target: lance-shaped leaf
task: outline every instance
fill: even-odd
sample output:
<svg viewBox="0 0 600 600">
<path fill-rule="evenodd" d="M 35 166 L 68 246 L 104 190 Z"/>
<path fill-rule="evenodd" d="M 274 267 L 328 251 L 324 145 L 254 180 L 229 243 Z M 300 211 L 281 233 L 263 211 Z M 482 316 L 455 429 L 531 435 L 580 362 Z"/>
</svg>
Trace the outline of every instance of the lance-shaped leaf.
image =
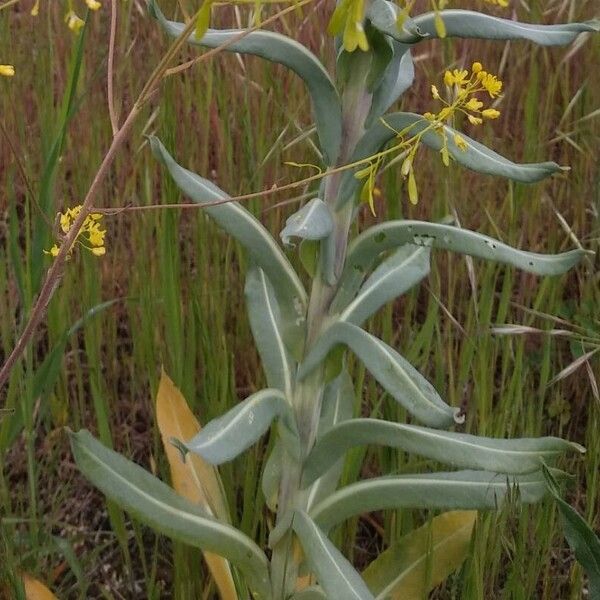
<svg viewBox="0 0 600 600">
<path fill-rule="evenodd" d="M 312 101 L 314 117 L 320 142 L 327 164 L 333 165 L 339 155 L 342 129 L 341 104 L 337 90 L 325 67 L 306 47 L 294 40 L 278 33 L 260 30 L 250 32 L 238 39 L 245 31 L 236 29 L 220 30 L 209 29 L 201 39 L 196 39 L 195 34 L 190 35 L 188 42 L 193 45 L 214 48 L 227 44 L 224 50 L 258 56 L 272 62 L 284 65 L 301 77 L 306 85 Z M 150 12 L 156 17 L 163 28 L 170 36 L 177 37 L 184 31 L 186 24 L 167 20 L 158 7 L 155 0 L 150 1 Z"/>
<path fill-rule="evenodd" d="M 182 460 L 181 454 L 170 442 L 171 438 L 188 439 L 200 431 L 200 425 L 180 391 L 163 370 L 156 398 L 156 419 L 165 451 L 169 462 L 171 477 L 171 483 L 176 492 L 191 502 L 200 506 L 209 514 L 226 523 L 230 522 L 226 498 L 219 475 L 215 467 L 206 463 L 201 457 L 190 453 Z M 235 586 L 229 562 L 223 557 L 204 551 L 204 557 L 218 589 L 222 600 L 237 600 L 238 596 Z"/>
<path fill-rule="evenodd" d="M 466 142 L 467 150 L 457 147 L 454 136 L 459 132 L 445 124 L 448 153 L 460 166 L 485 174 L 499 176 L 523 183 L 535 183 L 561 170 L 560 166 L 553 162 L 519 164 L 513 162 L 460 132 L 460 137 Z M 396 112 L 384 116 L 385 124 L 379 120 L 369 128 L 359 142 L 350 162 L 356 162 L 372 156 L 377 153 L 391 140 L 396 137 L 395 131 L 406 131 L 406 136 L 411 137 L 420 133 L 431 127 L 431 123 L 420 115 L 414 113 Z M 365 165 L 359 165 L 354 171 L 350 170 L 343 175 L 340 196 L 341 205 L 353 199 L 360 183 L 353 174 Z M 432 149 L 439 151 L 443 146 L 442 135 L 431 129 L 422 135 L 421 142 Z"/>
<path fill-rule="evenodd" d="M 304 467 L 304 485 L 308 485 L 324 472 L 350 449 L 357 446 L 373 444 L 393 447 L 456 467 L 514 474 L 522 474 L 541 469 L 543 462 L 551 464 L 561 455 L 570 450 L 585 451 L 580 445 L 553 437 L 508 439 L 495 439 L 380 420 L 365 418 L 343 422 L 335 426 L 319 439 L 307 458 Z"/>
<path fill-rule="evenodd" d="M 327 598 L 342 598 L 346 600 L 372 600 L 373 597 L 360 576 L 349 562 L 333 544 L 308 515 L 302 511 L 295 511 L 293 518 L 293 528 L 299 539 L 309 566 L 316 575 L 318 582 L 323 589 Z"/>
<path fill-rule="evenodd" d="M 186 449 L 199 455 L 212 464 L 217 465 L 232 460 L 258 440 L 269 428 L 274 419 L 279 418 L 282 426 L 280 430 L 286 442 L 286 447 L 296 447 L 298 440 L 298 435 L 292 408 L 285 396 L 281 391 L 274 389 L 265 389 L 256 393 L 237 405 L 222 416 L 211 421 L 195 436 L 190 440 L 184 443 Z"/>
<path fill-rule="evenodd" d="M 295 271 L 267 229 L 248 211 L 237 202 L 226 202 L 216 205 L 206 206 L 205 210 L 217 223 L 222 228 L 235 238 L 248 252 L 253 262 L 265 271 L 276 292 L 282 314 L 287 323 L 286 330 L 301 327 L 305 319 L 306 293 Z M 178 165 L 159 140 L 152 136 L 149 141 L 155 155 L 166 167 L 181 191 L 195 202 L 204 204 L 228 200 L 227 194 L 208 180 Z"/>
<path fill-rule="evenodd" d="M 340 314 L 339 319 L 356 325 L 360 325 L 386 303 L 405 293 L 429 274 L 430 266 L 430 248 L 406 244 L 398 248 L 377 267 L 361 287 L 358 294 Z"/>
<path fill-rule="evenodd" d="M 58 600 L 57 596 L 54 595 L 47 586 L 27 573 L 23 573 L 21 578 L 25 595 L 25 600 Z"/>
<path fill-rule="evenodd" d="M 248 311 L 248 315 L 253 336 L 259 352 L 266 375 L 269 387 L 276 388 L 282 391 L 287 397 L 291 399 L 293 371 L 295 364 L 286 347 L 284 341 L 283 327 L 279 307 L 271 284 L 262 269 L 253 266 L 248 269 L 245 288 L 245 295 Z"/>
<path fill-rule="evenodd" d="M 363 279 L 372 267 L 379 255 L 383 252 L 404 244 L 412 244 L 446 250 L 507 264 L 538 275 L 555 275 L 562 274 L 577 264 L 587 252 L 580 250 L 574 250 L 555 255 L 534 253 L 516 249 L 488 236 L 475 232 L 450 225 L 407 220 L 391 221 L 369 228 L 354 239 L 348 248 L 348 255 L 340 281 L 340 289 L 334 301 L 335 306 L 345 306 L 355 295 Z"/>
<path fill-rule="evenodd" d="M 443 11 L 442 16 L 447 37 L 470 38 L 497 40 L 527 40 L 543 46 L 564 45 L 571 43 L 580 33 L 599 31 L 599 22 L 595 20 L 582 23 L 573 23 L 553 25 L 545 25 L 525 23 L 499 18 L 486 14 L 467 10 L 453 9 Z M 425 39 L 439 37 L 435 24 L 436 14 L 432 11 L 412 18 L 410 31 L 405 26 L 402 30 L 397 27 L 396 20 L 400 9 L 396 4 L 387 0 L 373 0 L 367 16 L 375 27 L 384 33 L 403 43 L 415 43 Z"/>
<path fill-rule="evenodd" d="M 411 365 L 392 348 L 359 327 L 346 322 L 336 322 L 323 332 L 299 368 L 298 377 L 302 379 L 321 363 L 336 345 L 343 344 L 347 346 L 355 353 L 381 385 L 403 406 L 420 421 L 433 427 L 445 427 L 461 419 L 457 416 L 461 409 L 448 406 L 440 397 L 432 385 Z"/>
<path fill-rule="evenodd" d="M 337 524 L 353 516 L 380 510 L 402 508 L 478 510 L 498 508 L 509 493 L 518 487 L 518 500 L 523 503 L 531 503 L 539 501 L 546 493 L 546 486 L 541 471 L 529 474 L 517 476 L 479 471 L 459 471 L 426 474 L 379 477 L 359 482 L 340 489 L 314 507 L 310 513 L 314 521 L 326 531 Z"/>
<path fill-rule="evenodd" d="M 600 539 L 575 509 L 562 499 L 558 485 L 550 470 L 544 467 L 543 471 L 550 492 L 558 506 L 565 536 L 577 560 L 585 570 L 589 580 L 589 597 L 594 600 L 600 597 Z"/>
<path fill-rule="evenodd" d="M 410 46 L 394 41 L 392 46 L 394 54 L 392 59 L 386 68 L 381 82 L 374 91 L 370 112 L 367 121 L 367 126 L 370 127 L 372 123 L 389 109 L 392 105 L 413 83 L 415 72 L 411 53 Z"/>
<path fill-rule="evenodd" d="M 323 590 L 323 589 L 317 586 L 312 586 L 300 591 L 295 593 L 291 596 L 291 600 L 328 600 L 328 597 Z"/>
<path fill-rule="evenodd" d="M 313 240 L 320 240 L 325 238 L 333 231 L 333 219 L 329 208 L 325 202 L 318 198 L 314 198 L 286 220 L 286 224 L 280 235 L 282 242 L 286 245 L 291 245 L 291 238 L 295 238 Z"/>
<path fill-rule="evenodd" d="M 329 383 L 324 390 L 317 439 L 321 439 L 330 429 L 343 422 L 352 418 L 354 405 L 354 390 L 352 380 L 345 367 L 337 378 Z M 308 510 L 316 503 L 336 489 L 343 469 L 343 460 L 333 460 L 326 468 L 322 469 L 318 477 L 311 478 L 310 487 L 307 491 L 306 506 Z"/>
<path fill-rule="evenodd" d="M 224 557 L 240 569 L 252 590 L 262 599 L 270 600 L 271 594 L 268 561 L 261 549 L 247 536 L 233 527 L 213 518 L 200 507 L 191 503 L 144 469 L 103 445 L 87 431 L 83 430 L 77 433 L 70 433 L 71 447 L 78 466 L 85 476 L 109 498 L 137 519 L 149 525 L 157 531 L 179 541 Z"/>
<path fill-rule="evenodd" d="M 471 537 L 477 515 L 477 511 L 451 511 L 435 517 L 428 523 L 412 531 L 395 542 L 375 559 L 362 574 L 365 581 L 377 600 L 421 600 L 427 597 L 430 591 L 445 580 L 450 574 L 460 567 L 468 555 Z"/>
</svg>

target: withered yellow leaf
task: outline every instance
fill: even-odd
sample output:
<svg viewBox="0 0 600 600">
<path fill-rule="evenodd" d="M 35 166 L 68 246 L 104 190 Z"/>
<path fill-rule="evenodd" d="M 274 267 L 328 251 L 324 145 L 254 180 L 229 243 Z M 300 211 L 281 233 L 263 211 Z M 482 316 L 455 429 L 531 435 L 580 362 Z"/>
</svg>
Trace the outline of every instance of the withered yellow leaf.
<svg viewBox="0 0 600 600">
<path fill-rule="evenodd" d="M 22 577 L 26 600 L 58 600 L 56 596 L 42 583 L 28 574 L 24 573 Z"/>
</svg>

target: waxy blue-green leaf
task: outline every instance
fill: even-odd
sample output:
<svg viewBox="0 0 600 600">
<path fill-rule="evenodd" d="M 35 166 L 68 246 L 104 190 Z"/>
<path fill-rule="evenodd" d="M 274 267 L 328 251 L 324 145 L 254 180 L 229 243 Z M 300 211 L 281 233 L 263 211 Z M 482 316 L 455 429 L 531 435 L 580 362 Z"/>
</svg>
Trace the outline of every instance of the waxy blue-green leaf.
<svg viewBox="0 0 600 600">
<path fill-rule="evenodd" d="M 252 261 L 264 271 L 275 290 L 282 315 L 286 323 L 286 337 L 293 329 L 302 329 L 304 322 L 307 299 L 305 290 L 295 271 L 270 233 L 252 214 L 236 202 L 224 202 L 221 204 L 209 206 L 204 209 L 218 224 L 241 244 L 248 252 Z M 164 164 L 182 193 L 199 204 L 207 204 L 227 200 L 227 194 L 208 180 L 180 166 L 156 137 L 152 136 L 149 140 L 153 153 Z"/>
<path fill-rule="evenodd" d="M 560 166 L 553 162 L 519 164 L 511 161 L 464 134 L 445 125 L 448 152 L 454 161 L 466 168 L 485 174 L 503 177 L 523 183 L 535 183 L 561 170 Z M 368 129 L 358 144 L 350 161 L 352 163 L 368 158 L 378 153 L 388 142 L 396 137 L 395 131 L 406 131 L 405 137 L 411 137 L 425 131 L 432 123 L 420 115 L 414 113 L 398 112 L 384 115 L 385 124 L 379 120 Z M 350 201 L 354 198 L 361 183 L 353 175 L 365 165 L 361 165 L 352 170 L 347 171 L 343 176 L 340 194 L 340 204 Z M 440 134 L 431 129 L 421 136 L 422 143 L 434 150 L 439 151 L 443 146 L 443 140 Z M 467 150 L 462 150 L 456 144 L 454 138 L 458 132 L 467 145 Z"/>
<path fill-rule="evenodd" d="M 344 322 L 336 322 L 323 332 L 299 368 L 298 376 L 301 380 L 320 364 L 334 347 L 341 344 L 348 346 L 359 358 L 370 372 L 391 396 L 419 420 L 432 427 L 447 427 L 456 421 L 460 422 L 458 415 L 461 409 L 450 407 L 444 402 L 431 384 L 411 365 L 392 348 L 377 338 L 355 325 Z"/>
<path fill-rule="evenodd" d="M 286 224 L 280 235 L 282 242 L 286 245 L 291 245 L 291 238 L 305 239 L 310 240 L 321 240 L 327 237 L 333 231 L 333 220 L 330 209 L 325 202 L 318 198 L 314 198 L 286 220 Z"/>
<path fill-rule="evenodd" d="M 435 460 L 455 467 L 513 474 L 523 474 L 539 470 L 544 462 L 551 464 L 561 455 L 571 450 L 585 452 L 581 446 L 556 437 L 508 439 L 497 439 L 477 436 L 367 418 L 361 418 L 337 424 L 318 440 L 304 463 L 303 482 L 305 486 L 310 484 L 344 455 L 350 449 L 357 446 L 374 444 L 388 446 Z"/>
<path fill-rule="evenodd" d="M 188 40 L 191 45 L 215 48 L 227 43 L 226 51 L 258 56 L 272 62 L 284 65 L 301 77 L 307 86 L 312 102 L 317 132 L 327 165 L 333 165 L 339 155 L 342 130 L 341 103 L 337 90 L 327 71 L 320 61 L 303 45 L 292 39 L 277 33 L 261 30 L 253 31 L 238 39 L 245 30 L 237 29 L 219 30 L 209 29 L 200 40 L 192 33 Z M 156 17 L 163 28 L 170 36 L 177 37 L 184 31 L 186 24 L 167 20 L 158 7 L 155 0 L 150 0 L 150 12 Z"/>
<path fill-rule="evenodd" d="M 317 440 L 321 439 L 333 427 L 352 418 L 354 405 L 354 389 L 352 379 L 344 367 L 340 374 L 325 387 L 317 436 Z M 309 483 L 313 484 L 306 491 L 307 496 L 306 503 L 307 510 L 336 489 L 343 469 L 343 459 L 329 463 L 326 469 L 322 469 L 319 478 L 314 477 Z"/>
<path fill-rule="evenodd" d="M 297 592 L 292 595 L 290 600 L 329 600 L 323 589 L 317 586 L 311 586 L 303 590 Z"/>
<path fill-rule="evenodd" d="M 274 419 L 280 418 L 281 422 L 280 431 L 292 449 L 297 443 L 297 434 L 293 412 L 289 402 L 281 391 L 274 389 L 265 389 L 254 394 L 238 404 L 222 416 L 211 421 L 191 440 L 185 441 L 184 446 L 190 451 L 199 455 L 211 464 L 217 465 L 232 460 L 257 441 L 269 428 Z"/>
<path fill-rule="evenodd" d="M 198 506 L 190 502 L 141 467 L 103 445 L 88 432 L 84 430 L 77 433 L 70 433 L 71 446 L 78 466 L 85 476 L 108 497 L 134 517 L 173 539 L 224 557 L 241 570 L 252 590 L 263 600 L 270 600 L 271 594 L 268 560 L 260 548 L 248 537 L 237 529 L 210 516 Z"/>
<path fill-rule="evenodd" d="M 323 589 L 327 598 L 333 599 L 338 598 L 346 600 L 373 600 L 373 597 L 363 580 L 350 563 L 332 543 L 307 514 L 302 511 L 295 511 L 292 526 L 299 539 L 308 564 L 311 569 L 316 575 L 317 581 Z"/>
<path fill-rule="evenodd" d="M 406 90 L 410 88 L 413 82 L 415 73 L 410 46 L 394 41 L 392 46 L 394 54 L 392 59 L 386 68 L 382 80 L 373 93 L 372 103 L 370 112 L 366 122 L 367 127 L 370 127 L 374 120 L 383 115 Z"/>
<path fill-rule="evenodd" d="M 334 305 L 342 307 L 347 305 L 355 295 L 363 279 L 368 273 L 381 253 L 404 244 L 410 244 L 446 250 L 507 264 L 538 275 L 558 275 L 564 273 L 579 263 L 586 252 L 581 250 L 574 250 L 559 254 L 542 254 L 518 250 L 488 236 L 451 225 L 407 220 L 386 222 L 369 228 L 354 239 L 349 246 L 347 259 L 340 280 L 340 289 L 334 301 Z"/>
<path fill-rule="evenodd" d="M 543 46 L 566 45 L 574 41 L 579 34 L 586 32 L 594 32 L 600 29 L 598 20 L 593 20 L 582 23 L 572 23 L 552 25 L 544 25 L 519 22 L 496 17 L 483 13 L 468 10 L 450 9 L 441 13 L 447 37 L 486 39 L 487 40 L 527 40 Z M 430 12 L 415 16 L 410 23 L 410 28 L 398 29 L 396 21 L 400 9 L 396 4 L 387 0 L 373 0 L 367 14 L 373 25 L 382 32 L 403 43 L 413 44 L 423 40 L 440 37 L 435 24 L 436 12 Z"/>
<path fill-rule="evenodd" d="M 340 314 L 339 319 L 356 325 L 360 325 L 386 303 L 405 293 L 429 274 L 430 266 L 430 248 L 406 244 L 398 248 L 377 267 L 361 287 L 358 294 Z"/>
<path fill-rule="evenodd" d="M 291 398 L 295 364 L 284 343 L 284 336 L 279 307 L 271 284 L 262 269 L 252 265 L 247 272 L 246 284 L 244 290 L 248 311 L 248 315 L 253 336 L 259 352 L 269 387 L 281 390 L 287 397 Z"/>
<path fill-rule="evenodd" d="M 546 485 L 540 470 L 534 473 L 518 476 L 478 471 L 459 471 L 380 477 L 362 481 L 342 488 L 321 502 L 310 511 L 311 517 L 324 531 L 328 531 L 337 524 L 353 516 L 368 512 L 399 508 L 481 510 L 486 509 L 495 509 L 502 504 L 508 493 L 518 485 L 518 497 L 521 503 L 533 503 L 539 501 L 546 493 Z"/>
</svg>

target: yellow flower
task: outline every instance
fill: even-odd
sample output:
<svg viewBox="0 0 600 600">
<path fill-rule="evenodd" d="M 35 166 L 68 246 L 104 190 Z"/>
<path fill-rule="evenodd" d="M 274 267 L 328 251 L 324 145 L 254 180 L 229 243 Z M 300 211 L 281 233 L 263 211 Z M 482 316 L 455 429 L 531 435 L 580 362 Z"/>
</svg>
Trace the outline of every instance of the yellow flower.
<svg viewBox="0 0 600 600">
<path fill-rule="evenodd" d="M 73 10 L 69 10 L 65 17 L 65 21 L 72 32 L 78 33 L 84 25 L 85 23 Z"/>
<path fill-rule="evenodd" d="M 486 109 L 481 112 L 483 117 L 490 119 L 495 119 L 499 117 L 501 113 L 498 110 L 494 109 Z"/>
<path fill-rule="evenodd" d="M 101 230 L 99 222 L 102 219 L 103 215 L 99 213 L 93 213 L 86 216 L 77 236 L 76 241 L 92 252 L 95 256 L 103 256 L 107 250 L 104 248 L 106 230 Z M 69 232 L 74 222 L 77 218 L 83 206 L 79 205 L 68 209 L 63 213 L 59 213 L 59 224 L 62 231 L 65 235 Z M 46 253 L 56 257 L 60 248 L 56 244 L 48 251 L 43 251 Z"/>
<path fill-rule="evenodd" d="M 482 108 L 483 104 L 484 103 L 480 101 L 476 98 L 471 98 L 465 105 L 466 110 L 478 111 Z"/>
<path fill-rule="evenodd" d="M 488 73 L 484 73 L 486 74 L 480 78 L 481 84 L 488 93 L 491 98 L 497 97 L 500 93 L 503 85 L 503 82 L 499 80 L 496 76 Z M 483 71 L 478 74 L 480 76 Z"/>
<path fill-rule="evenodd" d="M 438 88 L 434 85 L 432 85 L 431 88 L 431 92 L 434 99 L 439 100 L 440 98 L 440 96 Z"/>
<path fill-rule="evenodd" d="M 0 64 L 0 75 L 2 76 L 9 77 L 13 77 L 15 74 L 15 70 L 13 65 L 6 65 Z"/>
<path fill-rule="evenodd" d="M 429 121 L 433 121 L 435 119 L 435 115 L 434 114 L 430 112 L 427 112 L 423 114 L 423 117 Z"/>
<path fill-rule="evenodd" d="M 450 71 L 446 71 L 444 75 L 444 83 L 449 87 L 453 85 L 454 83 L 454 78 L 451 72 Z"/>
<path fill-rule="evenodd" d="M 472 66 L 472 72 L 476 74 L 482 71 L 483 69 L 482 64 L 479 62 L 474 62 Z"/>
<path fill-rule="evenodd" d="M 455 84 L 461 86 L 467 83 L 468 71 L 466 70 L 454 70 L 452 74 L 453 75 L 453 79 Z"/>
<path fill-rule="evenodd" d="M 86 4 L 90 10 L 96 11 L 101 8 L 101 3 L 97 0 L 85 0 Z"/>
<path fill-rule="evenodd" d="M 457 133 L 455 133 L 454 136 L 454 141 L 456 145 L 460 150 L 464 152 L 468 149 L 468 145 L 465 139 Z"/>
<path fill-rule="evenodd" d="M 44 250 L 44 253 L 52 256 L 55 257 L 58 255 L 59 251 L 59 247 L 55 244 L 54 244 L 49 251 Z"/>
<path fill-rule="evenodd" d="M 36 0 L 36 1 L 30 12 L 31 16 L 38 16 L 39 12 L 39 0 Z"/>
<path fill-rule="evenodd" d="M 469 114 L 470 115 L 467 115 L 469 122 L 474 125 L 478 125 L 482 124 L 483 120 L 483 119 L 474 116 Z"/>
</svg>

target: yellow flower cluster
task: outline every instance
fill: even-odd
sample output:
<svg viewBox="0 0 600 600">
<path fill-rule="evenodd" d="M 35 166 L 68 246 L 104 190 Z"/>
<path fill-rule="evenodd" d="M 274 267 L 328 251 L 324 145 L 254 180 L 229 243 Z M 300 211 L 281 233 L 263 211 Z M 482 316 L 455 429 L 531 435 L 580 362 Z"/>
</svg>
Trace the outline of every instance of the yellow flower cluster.
<svg viewBox="0 0 600 600">
<path fill-rule="evenodd" d="M 101 256 L 105 254 L 106 250 L 104 245 L 106 230 L 101 229 L 99 222 L 104 215 L 97 213 L 92 213 L 86 217 L 77 236 L 76 241 L 96 256 Z M 72 225 L 81 212 L 82 206 L 80 205 L 67 209 L 66 213 L 59 213 L 59 224 L 64 236 L 69 232 Z M 55 257 L 59 254 L 59 246 L 54 244 L 50 250 L 44 252 Z"/>
<path fill-rule="evenodd" d="M 358 48 L 363 51 L 367 51 L 370 47 L 364 30 L 365 6 L 365 0 L 341 0 L 338 4 L 329 23 L 328 30 L 331 35 L 342 35 L 344 49 L 348 52 L 352 52 Z"/>
<path fill-rule="evenodd" d="M 85 23 L 85 21 L 78 16 L 73 7 L 73 0 L 68 0 L 68 9 L 65 15 L 65 23 L 67 23 L 68 28 L 75 33 L 79 32 Z M 90 10 L 95 11 L 99 10 L 103 4 L 97 0 L 85 0 L 85 3 Z M 40 0 L 36 0 L 30 12 L 33 17 L 38 16 L 40 8 Z"/>
<path fill-rule="evenodd" d="M 4 64 L 0 64 L 0 76 L 9 77 L 13 77 L 15 74 L 15 70 L 13 65 Z"/>
</svg>

